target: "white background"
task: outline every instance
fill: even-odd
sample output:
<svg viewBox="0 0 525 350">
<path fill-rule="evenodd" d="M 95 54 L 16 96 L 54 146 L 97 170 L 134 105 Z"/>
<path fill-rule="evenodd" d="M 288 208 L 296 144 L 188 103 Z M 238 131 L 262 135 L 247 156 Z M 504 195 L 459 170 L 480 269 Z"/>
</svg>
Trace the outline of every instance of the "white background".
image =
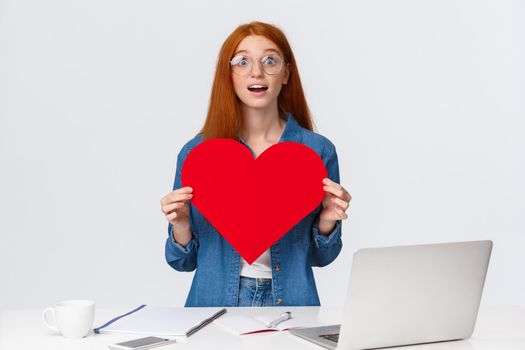
<svg viewBox="0 0 525 350">
<path fill-rule="evenodd" d="M 341 179 L 353 196 L 350 217 L 343 225 L 344 250 L 333 264 L 315 271 L 322 305 L 342 305 L 354 250 L 363 247 L 485 239 L 493 239 L 494 248 L 483 298 L 484 304 L 525 304 L 525 204 L 525 27 L 525 5 L 523 1 L 336 1 L 321 6 L 319 2 L 287 1 L 242 2 L 236 1 L 74 1 L 0 0 L 0 308 L 42 307 L 68 298 L 92 298 L 102 307 L 147 304 L 182 306 L 193 274 L 174 271 L 165 263 L 163 250 L 168 226 L 160 211 L 159 200 L 172 189 L 177 151 L 201 128 L 206 113 L 216 58 L 223 40 L 238 25 L 255 19 L 274 23 L 285 31 L 296 55 L 305 91 L 319 132 L 334 141 L 339 155 Z"/>
</svg>

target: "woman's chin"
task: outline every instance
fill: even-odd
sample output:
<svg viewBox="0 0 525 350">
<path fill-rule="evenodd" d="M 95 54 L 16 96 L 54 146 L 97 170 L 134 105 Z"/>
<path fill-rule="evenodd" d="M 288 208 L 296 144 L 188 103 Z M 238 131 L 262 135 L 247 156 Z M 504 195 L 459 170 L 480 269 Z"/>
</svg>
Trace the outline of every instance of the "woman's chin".
<svg viewBox="0 0 525 350">
<path fill-rule="evenodd" d="M 248 99 L 250 100 L 246 100 L 242 101 L 243 104 L 245 108 L 258 109 L 265 109 L 271 107 L 272 104 L 270 102 L 272 101 L 264 100 L 258 100 Z"/>
</svg>

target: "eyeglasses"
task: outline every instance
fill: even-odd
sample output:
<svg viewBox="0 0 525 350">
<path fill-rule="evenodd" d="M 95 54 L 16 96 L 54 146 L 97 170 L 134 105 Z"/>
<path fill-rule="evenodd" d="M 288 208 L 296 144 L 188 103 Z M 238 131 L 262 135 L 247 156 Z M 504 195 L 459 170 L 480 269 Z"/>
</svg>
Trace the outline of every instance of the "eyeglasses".
<svg viewBox="0 0 525 350">
<path fill-rule="evenodd" d="M 251 72 L 255 59 L 248 56 L 238 55 L 230 60 L 230 65 L 233 72 L 238 75 L 244 76 Z M 260 60 L 261 65 L 264 72 L 270 75 L 274 75 L 280 73 L 282 69 L 283 65 L 283 59 L 279 56 L 274 54 L 274 55 L 263 56 Z"/>
</svg>

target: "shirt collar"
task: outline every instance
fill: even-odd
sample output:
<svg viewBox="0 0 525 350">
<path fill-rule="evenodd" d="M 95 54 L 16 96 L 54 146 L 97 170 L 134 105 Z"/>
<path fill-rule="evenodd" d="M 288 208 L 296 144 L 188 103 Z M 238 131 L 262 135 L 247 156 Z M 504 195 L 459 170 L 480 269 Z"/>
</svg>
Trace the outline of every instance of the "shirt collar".
<svg viewBox="0 0 525 350">
<path fill-rule="evenodd" d="M 290 141 L 293 142 L 299 142 L 301 141 L 300 134 L 300 130 L 301 128 L 293 116 L 290 112 L 286 112 L 285 115 L 287 122 L 284 130 L 279 141 L 280 142 Z"/>
</svg>

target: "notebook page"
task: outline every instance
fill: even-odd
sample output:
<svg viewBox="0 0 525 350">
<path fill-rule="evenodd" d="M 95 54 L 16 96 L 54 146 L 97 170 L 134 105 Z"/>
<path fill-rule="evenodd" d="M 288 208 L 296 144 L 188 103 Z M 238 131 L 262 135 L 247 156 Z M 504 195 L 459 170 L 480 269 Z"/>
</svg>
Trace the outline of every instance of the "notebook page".
<svg viewBox="0 0 525 350">
<path fill-rule="evenodd" d="M 201 323 L 204 320 L 211 317 L 222 308 L 183 308 L 153 307 L 147 306 L 147 307 L 120 319 L 109 325 L 100 331 L 107 332 L 137 334 L 165 336 L 174 336 L 176 337 L 185 336 L 187 331 Z"/>
</svg>

